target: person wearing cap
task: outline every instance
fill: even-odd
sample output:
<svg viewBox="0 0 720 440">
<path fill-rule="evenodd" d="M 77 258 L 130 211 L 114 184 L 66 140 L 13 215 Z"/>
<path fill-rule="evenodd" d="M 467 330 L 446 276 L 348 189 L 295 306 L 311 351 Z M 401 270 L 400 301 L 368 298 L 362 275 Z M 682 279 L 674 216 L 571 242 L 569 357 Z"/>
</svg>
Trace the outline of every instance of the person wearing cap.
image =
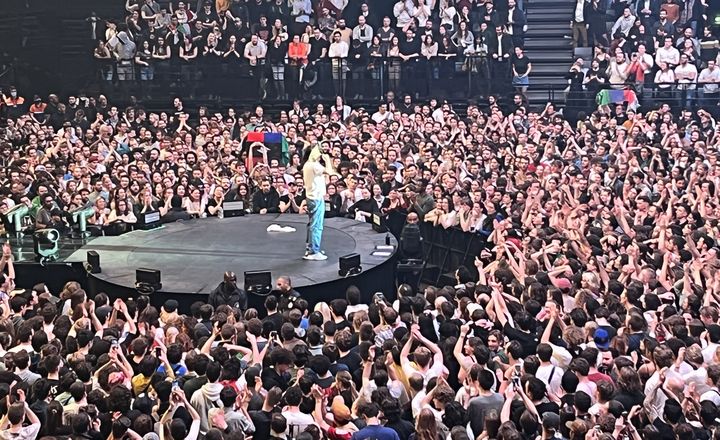
<svg viewBox="0 0 720 440">
<path fill-rule="evenodd" d="M 318 385 L 312 387 L 312 396 L 315 401 L 315 407 L 313 413 L 313 417 L 316 424 L 331 438 L 337 440 L 350 440 L 358 430 L 357 426 L 352 421 L 352 415 L 350 410 L 345 404 L 342 397 L 338 396 L 334 398 L 330 407 L 330 412 L 332 416 L 332 425 L 326 421 L 326 412 L 327 396 Z"/>
<path fill-rule="evenodd" d="M 208 303 L 216 309 L 222 305 L 227 305 L 244 311 L 247 307 L 247 296 L 246 292 L 238 287 L 237 282 L 237 278 L 234 272 L 230 271 L 224 273 L 223 280 L 209 295 L 208 299 Z"/>
</svg>

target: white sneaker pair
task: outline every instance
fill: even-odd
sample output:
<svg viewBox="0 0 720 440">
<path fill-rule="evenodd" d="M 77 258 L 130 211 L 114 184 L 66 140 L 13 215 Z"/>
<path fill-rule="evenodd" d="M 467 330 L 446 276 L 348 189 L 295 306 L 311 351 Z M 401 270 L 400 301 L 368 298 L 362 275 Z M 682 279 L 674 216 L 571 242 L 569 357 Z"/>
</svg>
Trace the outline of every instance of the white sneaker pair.
<svg viewBox="0 0 720 440">
<path fill-rule="evenodd" d="M 323 261 L 328 259 L 328 257 L 322 253 L 318 252 L 319 253 L 307 254 L 303 257 L 303 259 L 313 261 Z"/>
</svg>

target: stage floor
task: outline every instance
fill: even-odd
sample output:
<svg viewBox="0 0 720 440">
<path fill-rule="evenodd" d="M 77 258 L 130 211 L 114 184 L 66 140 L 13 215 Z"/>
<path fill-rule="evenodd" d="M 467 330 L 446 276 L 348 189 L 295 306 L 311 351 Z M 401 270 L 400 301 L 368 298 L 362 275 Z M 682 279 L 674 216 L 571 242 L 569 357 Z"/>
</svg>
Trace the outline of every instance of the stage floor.
<svg viewBox="0 0 720 440">
<path fill-rule="evenodd" d="M 305 250 L 307 217 L 303 215 L 282 214 L 278 215 L 257 215 L 219 219 L 202 219 L 167 224 L 161 228 L 147 231 L 138 230 L 116 237 L 99 237 L 90 241 L 70 255 L 65 261 L 85 261 L 87 251 L 94 250 L 99 253 L 102 273 L 91 275 L 106 283 L 134 289 L 137 267 L 161 270 L 162 293 L 193 293 L 208 294 L 222 281 L 224 271 L 232 270 L 238 275 L 238 282 L 242 284 L 244 271 L 266 270 L 272 272 L 273 282 L 280 275 L 290 275 L 294 287 L 306 287 L 333 282 L 339 279 L 338 270 L 339 257 L 352 253 L 360 253 L 363 274 L 387 262 L 392 256 L 372 256 L 376 246 L 384 245 L 386 234 L 374 232 L 369 224 L 343 218 L 326 219 L 323 236 L 323 249 L 329 258 L 325 261 L 307 261 L 302 259 Z M 295 228 L 295 232 L 266 232 L 267 227 L 272 223 Z M 395 239 L 390 235 L 391 244 L 396 245 Z"/>
</svg>

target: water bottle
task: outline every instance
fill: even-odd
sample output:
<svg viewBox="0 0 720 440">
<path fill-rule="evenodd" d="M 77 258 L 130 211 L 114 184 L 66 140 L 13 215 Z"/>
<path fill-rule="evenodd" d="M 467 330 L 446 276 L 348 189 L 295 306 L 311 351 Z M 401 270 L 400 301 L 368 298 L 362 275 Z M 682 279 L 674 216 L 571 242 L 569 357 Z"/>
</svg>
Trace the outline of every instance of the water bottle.
<svg viewBox="0 0 720 440">
<path fill-rule="evenodd" d="M 218 215 L 217 215 L 219 219 L 225 218 L 224 217 L 223 209 L 221 206 L 218 211 Z"/>
</svg>

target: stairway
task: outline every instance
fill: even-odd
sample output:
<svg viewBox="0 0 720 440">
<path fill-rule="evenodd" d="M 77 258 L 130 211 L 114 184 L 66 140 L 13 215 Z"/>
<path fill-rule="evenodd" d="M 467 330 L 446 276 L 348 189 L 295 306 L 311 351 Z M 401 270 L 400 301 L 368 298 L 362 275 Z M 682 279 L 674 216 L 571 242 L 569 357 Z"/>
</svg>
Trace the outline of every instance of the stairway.
<svg viewBox="0 0 720 440">
<path fill-rule="evenodd" d="M 572 63 L 573 51 L 570 39 L 565 37 L 571 34 L 570 24 L 575 4 L 574 0 L 527 0 L 525 3 L 528 27 L 525 38 L 525 52 L 532 63 L 532 71 L 530 75 L 530 86 L 528 90 L 528 99 L 533 104 L 544 104 L 548 99 L 550 89 L 555 90 L 553 100 L 563 99 L 562 90 L 568 85 L 564 76 Z"/>
</svg>

